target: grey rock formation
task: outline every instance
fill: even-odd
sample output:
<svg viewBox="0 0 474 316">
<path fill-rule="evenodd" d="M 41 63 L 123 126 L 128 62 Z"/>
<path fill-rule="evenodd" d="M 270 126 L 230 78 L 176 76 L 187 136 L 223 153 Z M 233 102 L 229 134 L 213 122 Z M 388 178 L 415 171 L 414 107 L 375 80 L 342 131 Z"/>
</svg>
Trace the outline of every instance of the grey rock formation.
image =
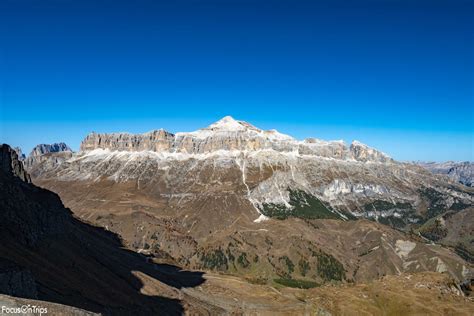
<svg viewBox="0 0 474 316">
<path fill-rule="evenodd" d="M 387 162 L 391 161 L 391 158 L 379 151 L 357 141 L 353 141 L 350 147 L 350 150 L 354 159 L 358 161 L 366 162 L 370 161 L 383 162 Z"/>
<path fill-rule="evenodd" d="M 418 162 L 419 165 L 429 170 L 435 174 L 445 175 L 452 179 L 453 181 L 458 182 L 470 187 L 474 187 L 474 162 L 464 161 L 466 162 L 457 162 L 449 161 L 441 163 L 431 162 Z"/>
<path fill-rule="evenodd" d="M 55 153 L 59 153 L 62 152 L 72 154 L 72 151 L 70 147 L 64 143 L 60 143 L 48 144 L 40 144 L 34 147 L 28 156 L 24 161 L 26 169 L 29 170 L 35 166 L 35 165 L 44 160 L 49 160 L 48 155 Z M 56 162 L 57 163 L 63 162 L 59 158 Z"/>
<path fill-rule="evenodd" d="M 69 146 L 68 146 L 64 143 L 60 142 L 62 143 L 46 144 L 40 144 L 34 147 L 29 156 L 38 156 L 43 155 L 49 153 L 65 151 L 72 151 Z"/>
<path fill-rule="evenodd" d="M 18 160 L 23 161 L 26 159 L 26 155 L 23 153 L 21 148 L 19 147 L 14 147 L 13 149 L 17 152 L 18 158 Z"/>
</svg>

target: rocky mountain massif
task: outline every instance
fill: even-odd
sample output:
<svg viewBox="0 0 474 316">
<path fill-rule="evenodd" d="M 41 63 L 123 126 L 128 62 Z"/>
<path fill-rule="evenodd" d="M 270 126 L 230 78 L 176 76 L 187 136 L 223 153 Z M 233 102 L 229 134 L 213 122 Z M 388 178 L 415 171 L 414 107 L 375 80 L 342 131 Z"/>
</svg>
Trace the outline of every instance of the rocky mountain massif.
<svg viewBox="0 0 474 316">
<path fill-rule="evenodd" d="M 91 133 L 82 142 L 80 151 L 64 158 L 64 153 L 53 154 L 28 168 L 34 183 L 58 193 L 67 206 L 79 217 L 119 234 L 129 248 L 153 257 L 157 260 L 195 269 L 220 272 L 241 276 L 258 283 L 290 282 L 363 282 L 387 275 L 427 271 L 447 272 L 459 281 L 472 278 L 472 223 L 465 227 L 462 237 L 454 234 L 440 247 L 428 232 L 430 221 L 450 213 L 473 217 L 473 189 L 447 181 L 419 166 L 395 161 L 382 152 L 355 141 L 348 145 L 341 141 L 324 141 L 316 139 L 297 140 L 274 130 L 263 131 L 245 122 L 226 117 L 206 128 L 194 132 L 173 134 L 162 130 L 136 135 L 124 133 L 104 134 Z"/>
<path fill-rule="evenodd" d="M 56 164 L 60 162 L 64 158 L 70 158 L 72 154 L 71 148 L 64 143 L 55 143 L 53 144 L 40 144 L 34 147 L 28 156 L 23 158 L 24 163 L 27 168 L 29 168 L 43 161 L 50 161 Z M 16 149 L 20 157 L 21 150 Z"/>
<path fill-rule="evenodd" d="M 283 315 L 344 314 L 356 310 L 362 315 L 401 312 L 405 314 L 445 314 L 470 315 L 474 310 L 474 304 L 462 292 L 469 293 L 467 285 L 459 283 L 447 274 L 431 273 L 403 274 L 355 286 L 339 285 L 328 285 L 314 289 L 299 289 L 314 287 L 314 282 L 289 279 L 277 279 L 274 286 L 252 279 L 246 279 L 208 273 L 185 271 L 173 266 L 155 264 L 156 259 L 125 250 L 116 235 L 78 220 L 62 204 L 57 195 L 33 185 L 18 158 L 16 152 L 6 145 L 1 145 L 0 150 L 0 295 L 0 305 L 12 311 L 23 306 L 34 306 L 38 308 L 28 315 L 52 314 L 57 315 L 95 315 L 96 311 L 104 315 L 177 315 L 182 314 L 197 315 L 240 314 L 255 315 Z M 401 257 L 413 250 L 409 241 L 397 242 Z M 327 257 L 318 265 L 337 264 Z M 329 220 L 322 220 L 318 224 L 331 224 Z M 242 264 L 246 259 L 238 259 Z M 325 258 L 320 252 L 319 258 Z"/>
<path fill-rule="evenodd" d="M 474 186 L 474 162 L 454 162 L 450 161 L 442 163 L 428 162 L 419 162 L 418 164 L 436 174 L 445 175 L 453 180 L 453 181 L 458 182 L 470 187 Z"/>
</svg>

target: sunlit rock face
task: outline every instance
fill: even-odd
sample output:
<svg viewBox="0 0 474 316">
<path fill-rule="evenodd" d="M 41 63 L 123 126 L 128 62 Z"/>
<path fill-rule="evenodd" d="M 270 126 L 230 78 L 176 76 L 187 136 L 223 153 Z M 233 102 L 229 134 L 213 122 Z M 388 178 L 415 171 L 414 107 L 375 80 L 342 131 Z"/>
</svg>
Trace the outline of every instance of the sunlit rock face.
<svg viewBox="0 0 474 316">
<path fill-rule="evenodd" d="M 358 142 L 354 141 L 349 148 L 343 141 L 324 141 L 312 138 L 303 141 L 299 141 L 287 135 L 282 134 L 275 130 L 261 130 L 246 122 L 236 120 L 228 116 L 205 128 L 193 132 L 172 134 L 163 130 L 157 130 L 142 134 L 115 133 L 109 134 L 90 133 L 81 144 L 81 151 L 90 151 L 96 149 L 105 149 L 123 151 L 147 151 L 192 154 L 203 154 L 221 151 L 232 151 L 253 152 L 261 150 L 271 150 L 276 152 L 341 159 L 352 159 L 360 161 L 388 162 L 392 160 L 383 153 Z"/>
</svg>

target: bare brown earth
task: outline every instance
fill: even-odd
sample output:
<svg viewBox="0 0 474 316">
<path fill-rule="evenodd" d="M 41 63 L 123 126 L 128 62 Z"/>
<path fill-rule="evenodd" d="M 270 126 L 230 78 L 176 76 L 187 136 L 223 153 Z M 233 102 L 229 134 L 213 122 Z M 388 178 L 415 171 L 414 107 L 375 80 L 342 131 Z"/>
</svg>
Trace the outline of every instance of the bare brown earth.
<svg viewBox="0 0 474 316">
<path fill-rule="evenodd" d="M 470 268 L 469 264 L 447 248 L 427 243 L 416 235 L 403 233 L 387 226 L 368 220 L 347 221 L 333 220 L 312 220 L 293 218 L 282 220 L 273 219 L 259 223 L 252 222 L 256 215 L 247 201 L 240 196 L 231 192 L 204 193 L 190 197 L 169 197 L 151 193 L 147 190 L 137 190 L 136 184 L 130 182 L 120 183 L 109 181 L 83 182 L 68 182 L 41 180 L 34 180 L 37 184 L 57 192 L 68 207 L 81 219 L 101 226 L 118 234 L 129 248 L 160 259 L 164 262 L 175 264 L 191 269 L 225 272 L 229 274 L 267 280 L 281 277 L 312 280 L 321 283 L 333 280 L 344 282 L 349 281 L 368 281 L 382 276 L 405 272 L 446 271 L 459 280 L 465 280 Z M 325 267 L 318 263 L 324 260 L 330 260 L 330 266 L 336 266 L 341 271 L 325 271 Z M 405 255 L 402 249 L 405 244 L 413 246 Z"/>
<path fill-rule="evenodd" d="M 471 207 L 460 211 L 459 212 L 449 211 L 432 219 L 419 228 L 418 230 L 422 236 L 437 243 L 453 248 L 459 255 L 472 264 L 474 263 L 474 212 L 474 208 Z"/>
<path fill-rule="evenodd" d="M 221 314 L 232 315 L 472 315 L 474 311 L 474 300 L 462 295 L 453 279 L 444 274 L 430 273 L 405 274 L 398 276 L 388 276 L 378 280 L 360 284 L 328 285 L 318 288 L 306 290 L 281 287 L 277 284 L 267 285 L 250 284 L 247 280 L 231 276 L 208 273 L 204 275 L 205 282 L 196 287 L 183 288 L 177 292 L 183 303 L 184 313 L 188 315 L 217 315 Z M 43 301 L 30 300 L 0 295 L 0 304 L 11 306 L 27 304 L 47 307 L 49 314 L 70 316 L 92 315 L 92 313 L 66 306 Z M 137 277 L 143 281 L 142 293 L 150 295 L 167 293 L 166 285 L 143 274 L 137 273 Z"/>
<path fill-rule="evenodd" d="M 333 315 L 472 315 L 474 311 L 474 304 L 473 299 L 462 296 L 454 281 L 444 274 L 434 273 L 418 273 L 416 274 L 406 274 L 398 276 L 386 276 L 381 279 L 364 284 L 345 285 L 341 287 L 328 285 L 299 294 L 302 299 L 308 299 L 320 311 L 327 311 Z"/>
<path fill-rule="evenodd" d="M 247 280 L 241 278 L 212 273 L 207 273 L 203 276 L 206 281 L 196 287 L 182 289 L 180 295 L 186 303 L 195 307 L 186 313 L 191 314 L 195 313 L 212 315 L 221 314 L 244 315 L 471 315 L 474 311 L 474 301 L 472 297 L 465 297 L 455 280 L 445 274 L 429 272 L 412 274 L 404 274 L 396 276 L 386 276 L 380 279 L 364 283 L 352 284 L 330 284 L 320 287 L 307 290 L 284 287 L 276 283 L 264 285 L 251 283 Z"/>
</svg>

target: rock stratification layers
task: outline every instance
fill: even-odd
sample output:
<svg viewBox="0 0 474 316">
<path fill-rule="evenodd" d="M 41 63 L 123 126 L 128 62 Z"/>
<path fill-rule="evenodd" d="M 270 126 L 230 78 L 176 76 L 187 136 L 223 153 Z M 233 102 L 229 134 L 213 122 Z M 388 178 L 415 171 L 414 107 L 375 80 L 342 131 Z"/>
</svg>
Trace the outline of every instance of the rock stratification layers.
<svg viewBox="0 0 474 316">
<path fill-rule="evenodd" d="M 60 143 L 48 144 L 40 144 L 34 147 L 28 156 L 24 160 L 25 168 L 29 169 L 33 168 L 37 164 L 42 161 L 51 159 L 49 154 L 60 153 L 72 154 L 72 151 L 70 147 L 64 143 Z"/>
<path fill-rule="evenodd" d="M 299 141 L 287 135 L 282 134 L 275 130 L 264 131 L 242 121 L 237 121 L 230 117 L 226 117 L 208 127 L 194 132 L 173 134 L 162 130 L 158 130 L 142 134 L 115 133 L 105 134 L 91 133 L 85 138 L 80 147 L 82 151 L 90 151 L 96 149 L 107 149 L 113 151 L 152 151 L 160 153 L 205 154 L 221 151 L 233 151 L 252 152 L 266 150 L 271 150 L 283 153 L 316 156 L 340 159 L 352 159 L 364 161 L 388 162 L 392 160 L 386 155 L 356 141 L 349 147 L 342 141 L 327 142 L 315 139 L 310 139 Z"/>
</svg>

